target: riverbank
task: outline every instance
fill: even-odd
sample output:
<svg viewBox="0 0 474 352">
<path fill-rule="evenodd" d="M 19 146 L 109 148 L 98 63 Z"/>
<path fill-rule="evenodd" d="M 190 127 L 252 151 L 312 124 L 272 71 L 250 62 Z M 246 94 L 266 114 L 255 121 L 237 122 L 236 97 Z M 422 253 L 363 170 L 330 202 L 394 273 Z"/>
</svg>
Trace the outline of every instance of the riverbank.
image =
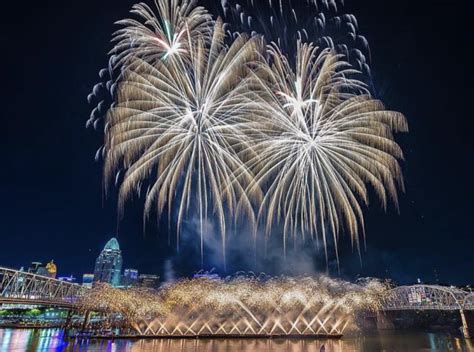
<svg viewBox="0 0 474 352">
<path fill-rule="evenodd" d="M 64 326 L 63 325 L 62 323 L 38 323 L 16 322 L 14 323 L 0 323 L 0 329 L 60 329 Z"/>
</svg>

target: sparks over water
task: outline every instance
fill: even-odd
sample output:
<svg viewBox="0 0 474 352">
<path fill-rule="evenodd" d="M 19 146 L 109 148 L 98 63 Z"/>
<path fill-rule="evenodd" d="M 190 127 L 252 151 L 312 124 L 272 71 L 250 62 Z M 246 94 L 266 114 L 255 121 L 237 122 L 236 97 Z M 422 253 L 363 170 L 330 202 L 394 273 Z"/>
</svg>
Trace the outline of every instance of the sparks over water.
<svg viewBox="0 0 474 352">
<path fill-rule="evenodd" d="M 126 323 L 125 327 L 131 327 L 136 335 L 145 336 L 164 336 L 245 335 L 259 336 L 300 335 L 341 335 L 347 328 L 355 329 L 354 318 L 358 313 L 377 310 L 388 287 L 379 281 L 369 280 L 355 285 L 323 276 L 316 278 L 309 277 L 291 278 L 284 277 L 280 278 L 238 276 L 227 280 L 201 278 L 197 279 L 183 279 L 158 291 L 138 289 L 118 289 L 105 285 L 97 286 L 88 292 L 82 300 L 81 305 L 84 310 L 95 310 L 112 313 L 120 313 Z"/>
</svg>

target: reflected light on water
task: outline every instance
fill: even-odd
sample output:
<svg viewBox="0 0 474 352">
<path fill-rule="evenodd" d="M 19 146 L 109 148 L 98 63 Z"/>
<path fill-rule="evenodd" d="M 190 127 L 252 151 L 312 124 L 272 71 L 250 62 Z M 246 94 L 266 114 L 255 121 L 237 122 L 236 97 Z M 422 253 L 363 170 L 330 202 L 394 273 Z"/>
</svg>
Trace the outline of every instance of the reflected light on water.
<svg viewBox="0 0 474 352">
<path fill-rule="evenodd" d="M 134 343 L 131 347 L 131 351 L 135 352 L 142 351 L 184 352 L 253 352 L 257 351 L 261 352 L 274 351 L 297 352 L 319 352 L 324 344 L 326 351 L 336 352 L 349 351 L 344 348 L 344 342 L 341 340 L 315 341 L 307 340 L 290 340 L 284 339 L 280 340 L 250 339 L 245 339 L 235 340 L 230 339 L 226 340 L 157 340 L 141 341 Z"/>
<path fill-rule="evenodd" d="M 64 339 L 63 331 L 56 329 L 35 330 L 27 329 L 0 329 L 0 351 L 52 351 L 57 350 L 61 351 L 69 345 Z"/>
<path fill-rule="evenodd" d="M 369 352 L 392 351 L 410 351 L 414 352 L 429 351 L 446 351 L 467 352 L 474 351 L 471 341 L 438 333 L 417 333 L 387 332 L 357 337 L 345 337 L 341 340 L 255 339 L 184 339 L 110 340 L 87 340 L 76 339 L 64 340 L 64 335 L 62 331 L 57 329 L 43 330 L 11 329 L 0 329 L 0 352 L 28 352 L 63 351 L 80 352 L 85 351 L 102 352 L 232 352 L 319 352 L 324 344 L 326 352 Z"/>
</svg>

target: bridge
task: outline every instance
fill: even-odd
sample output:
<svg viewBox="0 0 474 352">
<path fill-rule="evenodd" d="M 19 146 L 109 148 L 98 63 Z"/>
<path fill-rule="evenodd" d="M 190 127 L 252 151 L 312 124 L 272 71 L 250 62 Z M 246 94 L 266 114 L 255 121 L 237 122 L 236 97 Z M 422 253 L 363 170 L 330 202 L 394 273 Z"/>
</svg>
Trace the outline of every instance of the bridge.
<svg viewBox="0 0 474 352">
<path fill-rule="evenodd" d="M 0 267 L 0 304 L 23 304 L 48 306 L 62 308 L 73 308 L 77 300 L 81 295 L 84 288 L 80 285 L 30 273 L 22 271 Z"/>
<path fill-rule="evenodd" d="M 420 285 L 402 286 L 396 287 L 389 291 L 384 301 L 382 311 L 405 311 L 409 310 L 418 311 L 458 311 L 461 319 L 463 333 L 466 338 L 470 338 L 472 327 L 468 326 L 468 320 L 466 316 L 466 311 L 474 311 L 474 293 L 461 290 L 455 287 L 450 287 L 435 285 Z"/>
<path fill-rule="evenodd" d="M 418 284 L 420 285 L 400 286 L 389 291 L 383 306 L 383 311 L 400 310 L 458 310 L 462 309 L 467 310 L 474 310 L 474 293 L 467 292 L 454 287 L 450 287 L 435 285 L 428 285 Z"/>
<path fill-rule="evenodd" d="M 73 310 L 77 308 L 77 302 L 84 292 L 84 288 L 80 285 L 17 270 L 0 267 L 0 304 L 22 304 L 48 306 Z M 474 292 L 467 292 L 454 287 L 448 287 L 436 285 L 420 285 L 416 285 L 395 287 L 388 292 L 382 305 L 381 312 L 414 310 L 412 311 L 458 311 L 461 317 L 464 335 L 469 338 L 469 330 L 465 312 L 470 311 L 474 312 Z"/>
<path fill-rule="evenodd" d="M 27 304 L 33 304 L 72 308 L 83 293 L 85 289 L 80 285 L 22 271 L 0 267 L 0 303 Z M 449 287 L 434 285 L 426 285 L 420 284 L 416 285 L 395 287 L 388 292 L 382 307 L 382 311 L 405 310 L 474 310 L 474 292 L 467 292 L 454 287 Z"/>
</svg>

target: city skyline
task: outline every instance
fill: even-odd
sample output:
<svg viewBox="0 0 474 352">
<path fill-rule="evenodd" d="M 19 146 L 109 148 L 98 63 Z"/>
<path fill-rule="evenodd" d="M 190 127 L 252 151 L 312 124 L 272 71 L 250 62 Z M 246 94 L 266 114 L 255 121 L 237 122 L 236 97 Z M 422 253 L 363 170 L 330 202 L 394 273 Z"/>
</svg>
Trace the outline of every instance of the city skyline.
<svg viewBox="0 0 474 352">
<path fill-rule="evenodd" d="M 97 58 L 97 52 L 103 53 L 110 47 L 109 35 L 115 28 L 111 23 L 127 14 L 131 2 L 118 5 L 97 4 L 95 10 L 98 16 L 83 16 L 87 10 L 63 5 L 53 6 L 51 15 L 33 5 L 25 10 L 26 4 L 10 4 L 12 9 L 20 8 L 25 15 L 26 28 L 17 28 L 22 38 L 32 41 L 37 64 L 32 67 L 22 45 L 5 39 L 6 45 L 25 55 L 13 62 L 6 62 L 4 66 L 18 68 L 7 73 L 9 83 L 3 95 L 9 97 L 6 110 L 8 135 L 2 157 L 11 170 L 1 176 L 2 206 L 1 233 L 7 248 L 16 249 L 0 253 L 1 264 L 18 267 L 33 260 L 55 259 L 62 272 L 80 277 L 81 273 L 93 271 L 91 266 L 104 243 L 115 233 L 127 252 L 127 267 L 140 269 L 148 267 L 163 275 L 170 260 L 174 271 L 191 272 L 199 270 L 199 264 L 189 269 L 178 262 L 174 245 L 167 246 L 167 223 L 163 220 L 158 229 L 151 223 L 144 237 L 140 215 L 142 210 L 137 203 L 127 209 L 128 217 L 116 224 L 115 195 L 103 200 L 101 184 L 101 164 L 93 162 L 93 156 L 102 141 L 95 131 L 83 129 L 91 108 L 84 99 L 98 78 L 96 74 L 106 60 Z M 373 0 L 367 8 L 358 7 L 351 2 L 346 5 L 359 17 L 362 32 L 370 39 L 375 90 L 386 102 L 389 107 L 401 110 L 409 119 L 411 133 L 401 137 L 407 159 L 403 166 L 407 189 L 400 202 L 400 215 L 390 207 L 386 216 L 374 203 L 366 213 L 367 225 L 367 251 L 362 253 L 362 267 L 357 256 L 349 247 L 341 249 L 348 254 L 341 264 L 342 274 L 348 277 L 367 276 L 391 277 L 400 282 L 414 282 L 419 277 L 427 281 L 434 281 L 437 275 L 440 281 L 467 284 L 473 281 L 472 275 L 465 269 L 473 265 L 472 253 L 473 241 L 470 220 L 472 212 L 469 163 L 472 157 L 472 122 L 462 105 L 455 105 L 451 102 L 468 100 L 469 77 L 459 73 L 467 59 L 462 50 L 453 50 L 452 55 L 446 58 L 438 52 L 438 47 L 450 47 L 454 37 L 457 48 L 468 41 L 467 20 L 454 20 L 468 12 L 446 6 L 437 0 L 428 8 L 408 2 L 380 5 Z M 31 38 L 32 29 L 28 21 L 37 12 L 47 25 L 39 26 L 39 34 Z M 66 35 L 58 31 L 67 21 L 84 30 Z M 29 76 L 40 82 L 50 81 L 48 89 L 26 84 Z M 392 32 L 402 14 L 405 18 L 400 31 Z M 28 95 L 33 102 L 24 107 L 20 96 Z M 36 181 L 31 183 L 30 170 L 36 170 Z M 448 20 L 448 25 L 442 26 L 433 19 Z M 206 269 L 212 268 L 214 262 L 207 262 Z M 62 16 L 76 11 L 76 16 Z M 39 110 L 41 118 L 34 118 Z M 424 16 L 427 10 L 433 16 Z"/>
<path fill-rule="evenodd" d="M 18 268 L 9 268 L 11 269 L 29 273 L 45 277 L 77 284 L 90 288 L 98 284 L 107 284 L 113 287 L 127 288 L 136 287 L 158 288 L 160 276 L 150 273 L 141 273 L 136 269 L 128 267 L 124 267 L 124 262 L 119 243 L 114 236 L 106 242 L 104 248 L 98 253 L 92 272 L 85 272 L 76 277 L 74 275 L 66 276 L 66 273 L 58 273 L 58 269 L 53 260 L 49 261 L 46 265 L 38 261 L 33 261 L 27 266 L 22 266 Z"/>
</svg>

